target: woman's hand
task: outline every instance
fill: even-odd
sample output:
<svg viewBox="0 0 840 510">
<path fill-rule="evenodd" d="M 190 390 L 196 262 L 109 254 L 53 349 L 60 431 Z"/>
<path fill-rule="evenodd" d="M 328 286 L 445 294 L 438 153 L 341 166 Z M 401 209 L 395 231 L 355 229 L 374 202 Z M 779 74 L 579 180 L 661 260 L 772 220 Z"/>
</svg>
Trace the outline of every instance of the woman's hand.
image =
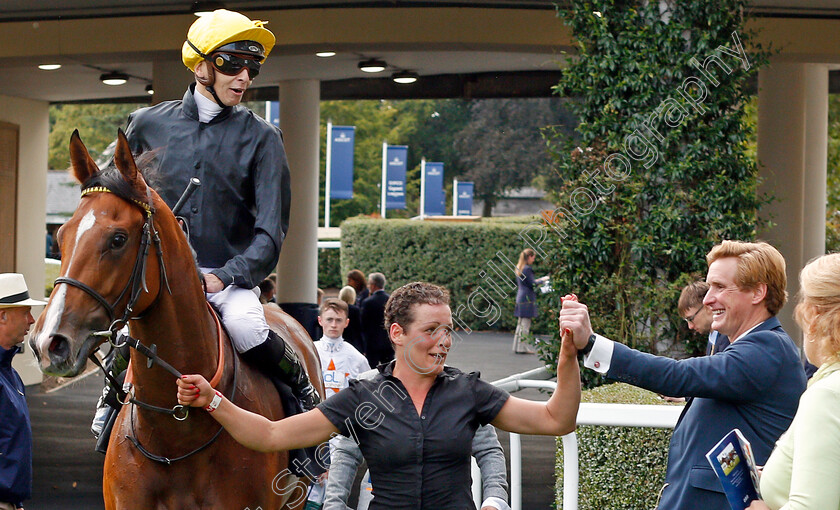
<svg viewBox="0 0 840 510">
<path fill-rule="evenodd" d="M 178 389 L 177 394 L 178 404 L 194 407 L 205 407 L 210 404 L 215 394 L 214 390 L 203 376 L 199 375 L 183 375 L 177 382 Z"/>
<path fill-rule="evenodd" d="M 570 331 L 573 333 L 573 338 L 578 350 L 585 348 L 592 333 L 592 330 L 586 305 L 579 303 L 575 295 L 571 294 L 562 298 L 562 307 L 558 319 L 559 325 L 561 332 Z"/>
<path fill-rule="evenodd" d="M 761 500 L 754 500 L 746 510 L 772 510 Z"/>
</svg>

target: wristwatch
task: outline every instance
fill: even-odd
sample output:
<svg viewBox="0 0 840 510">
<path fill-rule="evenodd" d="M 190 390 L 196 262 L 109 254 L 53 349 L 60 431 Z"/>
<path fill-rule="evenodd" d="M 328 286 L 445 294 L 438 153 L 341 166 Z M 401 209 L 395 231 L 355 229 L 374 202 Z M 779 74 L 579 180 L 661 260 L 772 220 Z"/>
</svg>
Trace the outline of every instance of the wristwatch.
<svg viewBox="0 0 840 510">
<path fill-rule="evenodd" d="M 583 355 L 588 355 L 591 351 L 593 349 L 595 342 L 596 336 L 593 332 L 593 334 L 591 334 L 585 347 L 584 348 L 579 350 L 579 353 Z"/>
</svg>

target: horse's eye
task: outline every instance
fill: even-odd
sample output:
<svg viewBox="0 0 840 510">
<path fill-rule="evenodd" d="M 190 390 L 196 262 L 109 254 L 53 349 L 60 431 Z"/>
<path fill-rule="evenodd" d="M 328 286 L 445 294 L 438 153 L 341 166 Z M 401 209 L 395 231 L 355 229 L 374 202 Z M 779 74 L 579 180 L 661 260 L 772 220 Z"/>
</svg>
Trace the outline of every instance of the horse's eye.
<svg viewBox="0 0 840 510">
<path fill-rule="evenodd" d="M 110 244 L 110 249 L 116 250 L 122 248 L 126 243 L 128 239 L 127 235 L 123 233 L 117 233 L 113 235 Z"/>
</svg>

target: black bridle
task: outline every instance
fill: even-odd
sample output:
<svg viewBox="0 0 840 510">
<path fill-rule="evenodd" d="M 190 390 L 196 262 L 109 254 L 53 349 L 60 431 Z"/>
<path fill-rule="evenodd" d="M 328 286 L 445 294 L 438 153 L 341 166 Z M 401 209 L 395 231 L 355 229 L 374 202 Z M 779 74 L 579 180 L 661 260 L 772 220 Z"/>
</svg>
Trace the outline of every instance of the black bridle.
<svg viewBox="0 0 840 510">
<path fill-rule="evenodd" d="M 87 284 L 71 277 L 61 276 L 55 280 L 54 285 L 64 283 L 80 289 L 99 303 L 107 311 L 111 324 L 107 332 L 99 332 L 97 336 L 105 336 L 111 338 L 131 320 L 134 308 L 139 299 L 142 292 L 149 292 L 146 282 L 146 272 L 148 256 L 150 245 L 154 243 L 159 264 L 160 286 L 158 293 L 152 306 L 157 302 L 164 287 L 171 295 L 165 268 L 160 238 L 153 221 L 154 211 L 151 205 L 137 200 L 129 199 L 131 203 L 140 206 L 145 212 L 145 220 L 137 257 L 127 283 L 112 305 L 101 294 Z M 115 309 L 130 290 L 131 291 L 122 318 L 116 319 Z M 82 197 L 95 192 L 114 193 L 109 188 L 102 186 L 85 188 L 81 193 Z"/>
<path fill-rule="evenodd" d="M 95 336 L 104 337 L 115 349 L 127 345 L 147 357 L 147 367 L 151 368 L 155 362 L 177 378 L 181 379 L 181 373 L 157 355 L 155 344 L 148 347 L 141 343 L 139 339 L 120 333 L 130 320 L 140 319 L 143 315 L 132 317 L 134 309 L 143 292 L 150 292 L 146 283 L 146 271 L 150 245 L 155 245 L 159 268 L 160 284 L 157 295 L 152 303 L 146 310 L 153 308 L 158 301 L 164 289 L 171 294 L 165 267 L 160 237 L 154 225 L 154 209 L 151 205 L 151 199 L 146 203 L 123 196 L 104 186 L 97 186 L 84 189 L 81 194 L 83 197 L 91 193 L 111 193 L 142 208 L 145 213 L 143 231 L 137 257 L 127 283 L 112 305 L 101 294 L 88 285 L 74 278 L 62 276 L 55 279 L 55 285 L 63 283 L 80 289 L 100 304 L 107 312 L 111 323 L 108 330 L 91 333 Z M 93 352 L 88 357 L 100 367 L 109 383 L 116 391 L 119 401 L 125 405 L 129 403 L 148 410 L 171 415 L 179 422 L 188 418 L 190 407 L 178 404 L 170 409 L 149 404 L 136 399 L 132 391 L 126 392 L 113 375 L 104 368 Z M 135 437 L 127 436 L 143 455 L 154 461 L 167 464 L 184 459 L 210 446 L 219 436 L 223 428 L 221 428 L 204 444 L 184 455 L 174 458 L 169 458 L 153 454 L 143 447 Z M 121 318 L 117 318 L 116 308 L 128 293 L 129 297 Z M 176 206 L 181 205 L 198 184 L 192 182 Z M 237 368 L 234 355 L 233 389 L 231 399 L 235 396 Z M 133 433 L 136 437 L 133 407 L 130 420 Z"/>
</svg>

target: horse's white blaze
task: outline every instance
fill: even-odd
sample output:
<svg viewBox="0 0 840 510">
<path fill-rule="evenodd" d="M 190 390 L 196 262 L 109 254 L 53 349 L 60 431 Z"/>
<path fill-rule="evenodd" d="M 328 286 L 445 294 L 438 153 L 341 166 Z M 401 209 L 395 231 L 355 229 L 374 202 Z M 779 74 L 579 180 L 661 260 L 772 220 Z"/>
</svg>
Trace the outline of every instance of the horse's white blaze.
<svg viewBox="0 0 840 510">
<path fill-rule="evenodd" d="M 46 313 L 44 324 L 35 340 L 35 344 L 40 352 L 46 353 L 49 345 L 51 335 L 55 333 L 61 317 L 64 311 L 67 286 L 63 284 L 55 293 L 50 300 Z"/>
<path fill-rule="evenodd" d="M 47 310 L 43 328 L 40 331 L 34 342 L 40 351 L 46 353 L 49 346 L 51 336 L 56 332 L 64 312 L 67 286 L 62 284 L 51 298 Z M 85 215 L 80 222 L 76 233 L 74 246 L 78 246 L 81 238 L 87 232 L 95 225 L 96 219 L 96 215 L 91 209 Z M 71 256 L 67 266 L 67 273 L 72 266 L 75 255 L 75 251 Z"/>
</svg>

